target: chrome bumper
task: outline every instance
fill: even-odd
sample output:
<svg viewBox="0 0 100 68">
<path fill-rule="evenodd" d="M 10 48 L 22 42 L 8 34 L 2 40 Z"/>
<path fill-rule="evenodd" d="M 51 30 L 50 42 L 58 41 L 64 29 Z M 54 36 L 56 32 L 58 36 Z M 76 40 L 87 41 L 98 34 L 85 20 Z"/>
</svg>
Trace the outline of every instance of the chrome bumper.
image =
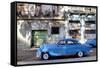
<svg viewBox="0 0 100 68">
<path fill-rule="evenodd" d="M 40 50 L 37 50 L 36 55 L 36 57 L 41 57 L 41 53 Z"/>
<path fill-rule="evenodd" d="M 88 51 L 91 52 L 93 52 L 93 50 Z"/>
</svg>

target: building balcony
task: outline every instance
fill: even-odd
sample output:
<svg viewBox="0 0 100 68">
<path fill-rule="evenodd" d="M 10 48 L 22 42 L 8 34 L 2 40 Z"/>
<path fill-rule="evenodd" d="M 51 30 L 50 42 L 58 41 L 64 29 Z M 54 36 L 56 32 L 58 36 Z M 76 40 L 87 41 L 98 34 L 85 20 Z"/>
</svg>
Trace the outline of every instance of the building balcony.
<svg viewBox="0 0 100 68">
<path fill-rule="evenodd" d="M 71 30 L 80 29 L 82 28 L 79 26 L 69 26 L 70 31 Z M 85 30 L 96 30 L 96 27 L 85 27 Z"/>
<path fill-rule="evenodd" d="M 69 25 L 68 26 L 70 30 L 79 29 L 80 29 L 80 23 L 69 23 Z"/>
<path fill-rule="evenodd" d="M 88 30 L 96 30 L 96 24 L 86 23 L 85 25 L 85 29 Z"/>
<path fill-rule="evenodd" d="M 85 27 L 86 30 L 96 30 L 96 27 Z"/>
<path fill-rule="evenodd" d="M 84 29 L 89 30 L 95 30 L 97 28 L 93 28 L 89 27 L 91 28 L 87 27 Z"/>
</svg>

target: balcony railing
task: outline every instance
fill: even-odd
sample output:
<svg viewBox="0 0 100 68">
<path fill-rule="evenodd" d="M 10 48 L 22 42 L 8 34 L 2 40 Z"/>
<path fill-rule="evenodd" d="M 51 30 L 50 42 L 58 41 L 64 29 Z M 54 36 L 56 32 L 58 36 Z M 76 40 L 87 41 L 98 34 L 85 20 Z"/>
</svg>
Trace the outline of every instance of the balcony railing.
<svg viewBox="0 0 100 68">
<path fill-rule="evenodd" d="M 85 25 L 85 29 L 88 30 L 95 30 L 96 29 L 96 25 L 94 24 L 90 24 L 92 25 Z"/>
<path fill-rule="evenodd" d="M 96 21 L 96 16 L 89 16 L 85 18 L 85 21 Z"/>
<path fill-rule="evenodd" d="M 69 25 L 69 29 L 72 30 L 76 29 L 80 29 L 80 24 L 76 24 L 72 23 L 74 24 L 70 23 Z"/>
</svg>

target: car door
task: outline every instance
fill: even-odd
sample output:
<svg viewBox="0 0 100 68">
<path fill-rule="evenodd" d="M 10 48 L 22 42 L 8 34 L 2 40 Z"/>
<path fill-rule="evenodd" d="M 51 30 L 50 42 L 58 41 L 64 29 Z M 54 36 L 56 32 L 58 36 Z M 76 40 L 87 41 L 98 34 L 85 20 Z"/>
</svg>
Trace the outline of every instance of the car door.
<svg viewBox="0 0 100 68">
<path fill-rule="evenodd" d="M 77 44 L 72 40 L 67 40 L 66 43 L 65 47 L 66 46 L 65 48 L 66 54 L 67 55 L 72 55 L 76 53 Z"/>
<path fill-rule="evenodd" d="M 67 54 L 66 53 L 66 49 L 65 42 L 67 41 L 63 40 L 60 40 L 57 44 L 55 48 L 52 49 L 54 50 L 56 54 L 63 55 Z"/>
</svg>

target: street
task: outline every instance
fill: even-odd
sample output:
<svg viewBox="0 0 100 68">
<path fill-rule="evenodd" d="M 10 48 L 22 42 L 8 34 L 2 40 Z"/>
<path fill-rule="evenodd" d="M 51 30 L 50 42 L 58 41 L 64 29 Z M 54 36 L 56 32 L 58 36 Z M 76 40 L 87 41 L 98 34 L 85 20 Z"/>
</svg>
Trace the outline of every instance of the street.
<svg viewBox="0 0 100 68">
<path fill-rule="evenodd" d="M 28 57 L 24 59 L 17 62 L 18 65 L 28 64 L 32 64 L 45 63 L 51 63 L 64 62 L 70 62 L 81 61 L 85 61 L 96 60 L 96 48 L 93 48 L 93 51 L 90 55 L 79 58 L 75 56 L 71 56 L 57 57 L 53 57 L 52 59 L 48 60 L 41 60 L 35 57 L 36 53 L 36 50 L 31 50 L 30 54 L 31 55 L 27 54 Z"/>
</svg>

